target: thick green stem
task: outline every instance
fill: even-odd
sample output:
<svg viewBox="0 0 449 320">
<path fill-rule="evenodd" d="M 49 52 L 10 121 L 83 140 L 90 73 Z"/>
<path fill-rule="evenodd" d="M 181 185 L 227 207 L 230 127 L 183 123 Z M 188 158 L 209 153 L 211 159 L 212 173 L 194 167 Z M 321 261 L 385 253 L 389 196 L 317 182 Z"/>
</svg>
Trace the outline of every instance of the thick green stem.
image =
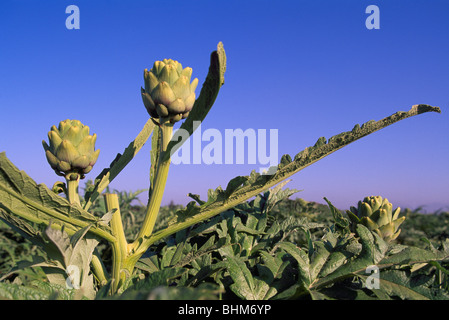
<svg viewBox="0 0 449 320">
<path fill-rule="evenodd" d="M 71 178 L 66 178 L 67 184 L 67 200 L 71 203 L 69 204 L 74 204 L 76 203 L 80 205 L 80 201 L 78 192 L 79 180 L 79 175 L 78 178 L 74 180 L 70 179 Z"/>
<path fill-rule="evenodd" d="M 125 236 L 122 223 L 119 204 L 118 198 L 117 194 L 105 194 L 104 197 L 105 199 L 106 209 L 109 213 L 109 211 L 115 210 L 112 217 L 111 222 L 110 221 L 113 237 L 115 235 L 116 241 L 111 242 L 112 248 L 112 257 L 113 261 L 112 270 L 113 283 L 112 287 L 112 291 L 114 294 L 126 278 L 126 273 L 122 272 L 125 268 L 124 263 L 127 256 L 128 250 L 128 245 Z"/>
<path fill-rule="evenodd" d="M 162 123 L 160 127 L 161 131 L 161 140 L 160 153 L 158 158 L 158 162 L 151 195 L 148 203 L 146 215 L 141 229 L 135 242 L 131 246 L 133 248 L 145 238 L 149 237 L 152 233 L 159 211 L 165 189 L 170 163 L 170 157 L 167 156 L 168 160 L 163 160 L 166 152 L 167 152 L 167 147 L 171 139 L 173 131 L 173 124 L 168 121 L 161 121 Z"/>
</svg>

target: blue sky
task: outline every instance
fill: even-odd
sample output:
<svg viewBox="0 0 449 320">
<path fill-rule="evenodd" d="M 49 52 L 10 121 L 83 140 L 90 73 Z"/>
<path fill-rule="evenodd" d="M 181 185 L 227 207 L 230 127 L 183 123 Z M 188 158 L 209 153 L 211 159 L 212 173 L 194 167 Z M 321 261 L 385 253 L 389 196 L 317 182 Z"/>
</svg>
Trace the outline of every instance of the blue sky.
<svg viewBox="0 0 449 320">
<path fill-rule="evenodd" d="M 101 149 L 99 160 L 88 178 L 95 178 L 137 135 L 149 117 L 139 97 L 144 68 L 151 68 L 155 60 L 171 58 L 193 68 L 194 76 L 199 78 L 198 95 L 209 66 L 209 57 L 219 41 L 223 42 L 227 56 L 226 82 L 201 129 L 215 128 L 224 133 L 225 129 L 277 129 L 279 137 L 279 158 L 286 153 L 293 155 L 314 143 L 321 136 L 329 137 L 372 119 L 377 120 L 420 103 L 440 106 L 442 114 L 424 114 L 398 123 L 351 144 L 293 176 L 287 187 L 303 190 L 295 196 L 322 203 L 325 196 L 339 208 L 346 209 L 367 195 L 382 195 L 399 207 L 425 206 L 428 210 L 449 207 L 449 40 L 449 2 L 444 0 L 422 1 L 309 0 L 209 1 L 203 0 L 169 1 L 43 1 L 7 0 L 0 3 L 0 106 L 2 121 L 0 128 L 0 147 L 14 163 L 38 182 L 51 186 L 58 178 L 47 164 L 41 143 L 51 126 L 67 118 L 80 120 L 98 135 L 97 148 Z M 189 192 L 206 196 L 207 189 L 224 186 L 235 176 L 248 174 L 261 165 L 191 165 L 172 165 L 163 203 L 173 202 L 186 204 Z M 129 191 L 148 187 L 149 145 L 146 145 L 129 166 L 111 183 L 112 188 Z M 76 4 L 80 11 L 80 30 L 67 30 L 65 8 Z M 365 10 L 368 5 L 377 5 L 380 10 L 380 29 L 368 30 L 365 25 L 368 15 Z"/>
</svg>

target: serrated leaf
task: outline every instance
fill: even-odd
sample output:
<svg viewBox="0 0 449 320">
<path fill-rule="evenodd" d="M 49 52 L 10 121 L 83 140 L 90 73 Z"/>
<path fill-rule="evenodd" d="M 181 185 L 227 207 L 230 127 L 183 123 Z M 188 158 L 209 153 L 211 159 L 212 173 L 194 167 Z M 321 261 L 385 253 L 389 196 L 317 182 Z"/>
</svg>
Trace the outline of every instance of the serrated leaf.
<svg viewBox="0 0 449 320">
<path fill-rule="evenodd" d="M 286 180 L 271 188 L 268 192 L 268 197 L 267 197 L 263 212 L 266 213 L 270 212 L 276 204 L 285 199 L 298 192 L 299 192 L 299 190 L 293 189 L 287 189 L 289 188 L 284 189 L 285 185 L 291 181 L 292 180 Z"/>
<path fill-rule="evenodd" d="M 312 280 L 310 276 L 310 271 L 309 258 L 307 253 L 303 250 L 292 243 L 288 242 L 281 242 L 278 246 L 279 248 L 284 250 L 294 258 L 298 263 L 298 267 L 299 281 L 304 284 L 305 287 L 307 287 L 311 284 Z"/>
<path fill-rule="evenodd" d="M 238 176 L 230 180 L 226 188 L 225 192 L 225 196 L 228 197 L 240 187 L 242 186 L 242 184 L 249 178 L 242 176 Z"/>
<path fill-rule="evenodd" d="M 238 232 L 246 233 L 252 235 L 261 235 L 266 234 L 265 232 L 257 230 L 253 228 L 248 227 L 242 224 L 243 223 L 239 223 L 235 225 L 236 226 L 232 229 Z"/>
<path fill-rule="evenodd" d="M 251 273 L 244 262 L 239 258 L 235 256 L 227 255 L 225 261 L 227 269 L 234 283 L 230 285 L 231 290 L 237 295 L 241 298 L 247 300 L 261 300 L 267 298 L 267 294 L 270 288 L 268 284 L 264 281 L 253 277 Z"/>
<path fill-rule="evenodd" d="M 201 200 L 199 195 L 190 193 L 189 192 L 188 196 L 193 199 L 200 205 L 204 204 L 206 202 Z"/>
<path fill-rule="evenodd" d="M 170 262 L 170 266 L 171 264 L 172 266 L 178 263 L 181 259 L 183 255 L 183 251 L 186 243 L 185 241 L 181 241 L 176 247 L 176 249 Z"/>
<path fill-rule="evenodd" d="M 136 267 L 147 272 L 152 273 L 160 270 L 160 269 L 157 257 L 156 255 L 152 255 L 151 257 L 146 257 L 141 259 L 136 263 Z"/>
<path fill-rule="evenodd" d="M 8 283 L 0 282 L 0 300 L 48 300 L 48 294 L 38 289 L 12 283 Z"/>
<path fill-rule="evenodd" d="M 263 260 L 263 264 L 258 264 L 257 266 L 261 280 L 265 282 L 269 285 L 269 289 L 265 295 L 264 299 L 269 299 L 274 297 L 277 293 L 285 290 L 291 284 L 291 280 L 287 275 L 283 274 L 285 269 L 291 263 L 288 261 L 283 261 L 282 258 L 283 254 L 278 254 L 274 256 L 265 251 L 260 251 L 260 255 L 262 256 Z"/>
<path fill-rule="evenodd" d="M 349 222 L 335 206 L 333 206 L 331 202 L 325 197 L 324 196 L 324 200 L 327 202 L 334 219 L 335 223 L 344 233 L 348 233 L 350 232 L 349 227 Z"/>
<path fill-rule="evenodd" d="M 433 261 L 439 261 L 444 260 L 449 258 L 449 251 L 445 250 L 439 251 L 427 250 L 416 247 L 407 247 L 397 253 L 386 257 L 377 263 L 381 267 L 385 266 L 405 264 L 412 264 L 428 262 Z"/>
<path fill-rule="evenodd" d="M 447 296 L 442 292 L 437 292 L 429 289 L 429 285 L 435 281 L 427 278 L 428 283 L 417 283 L 423 280 L 424 274 L 414 278 L 406 275 L 405 271 L 393 269 L 397 266 L 412 266 L 418 263 L 430 263 L 447 259 L 449 255 L 447 250 L 436 251 L 432 250 L 427 250 L 415 247 L 399 246 L 401 247 L 393 246 L 390 251 L 387 244 L 375 233 L 370 232 L 366 227 L 359 225 L 357 228 L 357 233 L 360 237 L 361 249 L 359 252 L 350 249 L 351 241 L 338 250 L 333 249 L 317 278 L 309 288 L 311 291 L 317 291 L 343 279 L 351 277 L 357 277 L 366 282 L 370 275 L 367 271 L 368 267 L 373 265 L 380 269 L 380 289 L 372 289 L 376 296 L 382 299 L 388 298 L 394 296 L 404 299 L 433 299 L 440 298 L 447 299 Z M 351 259 L 351 255 L 356 255 L 352 258 Z"/>
<path fill-rule="evenodd" d="M 35 237 L 40 232 L 37 230 L 27 222 L 11 214 L 7 214 L 6 211 L 5 211 L 0 208 L 0 220 L 2 221 L 25 238 L 29 239 Z"/>
<path fill-rule="evenodd" d="M 314 286 L 319 286 L 329 282 L 331 283 L 340 279 L 348 277 L 360 272 L 364 272 L 368 266 L 377 265 L 384 257 L 388 248 L 387 244 L 376 234 L 370 231 L 362 225 L 357 225 L 357 232 L 360 237 L 360 242 L 362 246 L 362 249 L 360 253 L 356 258 L 345 264 L 324 278 L 318 279 L 315 281 Z"/>
<path fill-rule="evenodd" d="M 64 267 L 60 262 L 56 261 L 48 262 L 44 257 L 38 256 L 32 256 L 30 261 L 26 260 L 19 261 L 10 271 L 1 277 L 0 276 L 0 281 L 1 281 L 7 278 L 12 274 L 18 272 L 27 268 L 37 267 L 50 268 L 57 268 L 63 270 L 64 270 Z"/>
<path fill-rule="evenodd" d="M 436 288 L 430 288 L 429 285 L 435 281 L 431 277 L 427 276 L 412 277 L 404 271 L 398 270 L 387 270 L 381 272 L 379 279 L 379 289 L 373 291 L 377 292 L 381 291 L 392 297 L 398 297 L 404 300 L 429 300 L 442 299 L 446 300 L 449 299 L 449 295 Z M 367 282 L 368 275 L 358 275 L 363 281 Z"/>
<path fill-rule="evenodd" d="M 93 224 L 91 230 L 96 234 L 106 239 L 113 240 L 109 227 L 99 223 L 99 219 L 83 209 L 77 204 L 71 205 L 66 199 L 59 196 L 50 190 L 43 184 L 37 185 L 25 172 L 21 171 L 12 164 L 6 156 L 3 151 L 0 155 L 0 209 L 2 218 L 12 224 L 18 223 L 15 226 L 24 232 L 33 233 L 29 227 L 13 217 L 17 216 L 25 220 L 39 224 L 49 225 L 51 221 L 65 227 L 68 233 L 73 234 L 79 229 L 91 224 Z"/>
<path fill-rule="evenodd" d="M 276 278 L 277 278 L 280 269 L 284 262 L 282 260 L 279 256 L 273 256 L 269 254 L 269 253 L 265 251 L 261 251 L 259 254 L 262 256 L 264 264 L 263 265 L 267 267 L 271 272 L 272 279 L 267 279 L 267 282 L 271 281 Z"/>
<path fill-rule="evenodd" d="M 54 284 L 44 281 L 36 281 L 36 280 L 31 282 L 32 286 L 37 288 L 48 295 L 48 297 L 52 299 L 63 300 L 72 300 L 77 298 L 76 291 L 77 290 L 69 289 L 65 286 L 66 285 L 62 286 Z"/>
</svg>

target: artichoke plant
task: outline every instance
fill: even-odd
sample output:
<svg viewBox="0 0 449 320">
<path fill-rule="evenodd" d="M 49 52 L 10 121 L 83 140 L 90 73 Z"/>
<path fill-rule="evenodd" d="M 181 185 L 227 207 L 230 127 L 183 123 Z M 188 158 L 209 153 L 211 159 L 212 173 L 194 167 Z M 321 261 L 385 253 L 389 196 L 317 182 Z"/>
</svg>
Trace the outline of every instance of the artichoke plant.
<svg viewBox="0 0 449 320">
<path fill-rule="evenodd" d="M 100 150 L 95 150 L 96 134 L 90 135 L 88 126 L 83 125 L 79 120 L 70 120 L 68 119 L 60 122 L 58 127 L 52 126 L 48 133 L 49 145 L 44 141 L 42 142 L 44 147 L 47 160 L 51 167 L 58 175 L 63 176 L 68 180 L 74 180 L 83 179 L 85 174 L 91 171 L 98 158 Z"/>
<path fill-rule="evenodd" d="M 165 59 L 162 61 L 156 61 L 150 71 L 144 69 L 144 76 L 145 88 L 141 88 L 143 102 L 150 116 L 154 118 L 168 118 L 171 123 L 187 118 L 192 108 L 195 101 L 195 90 L 198 84 L 198 79 L 196 78 L 191 82 L 192 69 L 189 67 L 183 68 L 180 62 L 169 59 Z"/>
<path fill-rule="evenodd" d="M 351 206 L 350 210 L 346 211 L 352 223 L 352 228 L 354 231 L 357 224 L 362 224 L 370 230 L 377 233 L 382 238 L 386 241 L 389 242 L 396 239 L 399 235 L 401 231 L 399 227 L 405 219 L 405 216 L 399 218 L 400 208 L 398 207 L 393 212 L 393 206 L 386 198 L 384 199 L 380 196 L 372 196 L 363 198 L 363 201 L 359 201 L 357 208 Z"/>
</svg>

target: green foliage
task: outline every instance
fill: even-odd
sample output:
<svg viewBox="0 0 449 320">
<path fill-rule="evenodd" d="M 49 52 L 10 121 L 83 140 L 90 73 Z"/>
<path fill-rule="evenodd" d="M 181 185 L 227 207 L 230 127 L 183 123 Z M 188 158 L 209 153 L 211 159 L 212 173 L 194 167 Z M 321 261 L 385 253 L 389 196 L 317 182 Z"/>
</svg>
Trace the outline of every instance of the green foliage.
<svg viewBox="0 0 449 320">
<path fill-rule="evenodd" d="M 209 289 L 211 294 L 224 299 L 260 300 L 265 299 L 448 299 L 447 260 L 449 256 L 449 241 L 443 241 L 439 250 L 422 242 L 421 247 L 407 246 L 395 243 L 389 244 L 362 225 L 357 227 L 357 233 L 350 233 L 349 225 L 343 226 L 344 212 L 336 209 L 329 201 L 329 207 L 299 199 L 294 201 L 284 199 L 293 192 L 272 190 L 213 218 L 176 233 L 164 241 L 152 246 L 137 265 L 146 279 L 130 286 L 124 293 L 124 297 L 145 298 L 163 288 L 201 288 L 203 293 L 205 285 L 216 285 Z M 370 275 L 366 269 L 374 264 L 380 269 L 379 289 L 368 290 L 365 285 Z M 312 214 L 317 221 L 308 221 Z M 162 275 L 167 281 L 156 280 Z M 296 208 L 292 213 L 284 209 Z M 304 237 L 291 237 L 299 233 Z M 337 210 L 332 217 L 331 210 Z M 286 220 L 285 215 L 291 215 Z"/>
<path fill-rule="evenodd" d="M 28 286 L 24 286 L 19 284 L 13 283 L 12 284 L 0 282 L 0 300 L 72 300 L 78 298 L 75 293 L 75 290 L 71 290 L 59 285 L 51 284 L 47 282 L 34 280 Z"/>
<path fill-rule="evenodd" d="M 406 245 L 418 245 L 422 238 L 426 238 L 435 245 L 449 237 L 449 211 L 439 211 L 432 213 L 424 213 L 421 207 L 414 210 L 406 209 L 402 213 L 406 218 L 402 226 L 402 231 L 396 241 Z"/>
<path fill-rule="evenodd" d="M 346 212 L 336 209 L 328 200 L 328 206 L 302 200 L 288 200 L 297 190 L 281 189 L 286 185 L 281 185 L 214 217 L 178 232 L 157 243 L 153 244 L 136 265 L 138 271 L 129 278 L 122 292 L 110 297 L 101 288 L 96 295 L 97 299 L 241 299 L 249 300 L 282 299 L 449 299 L 447 273 L 449 250 L 449 241 L 444 238 L 449 226 L 441 223 L 447 217 L 446 213 L 427 215 L 405 210 L 407 217 L 403 225 L 403 236 L 414 232 L 407 228 L 406 222 L 411 215 L 425 227 L 427 221 L 432 225 L 437 225 L 435 218 L 440 218 L 441 233 L 427 242 L 416 239 L 412 245 L 401 244 L 401 236 L 396 242 L 389 244 L 363 226 L 359 226 L 356 233 L 352 233 L 344 222 Z M 34 258 L 1 282 L 0 296 L 5 299 L 74 299 L 83 297 L 77 291 L 49 281 L 39 267 L 29 268 L 33 262 L 44 262 L 39 258 Z M 143 219 L 144 214 L 143 205 L 130 205 L 139 192 L 120 192 L 121 208 L 132 213 L 137 223 Z M 367 289 L 365 285 L 371 274 L 365 272 L 370 265 L 376 265 L 380 270 L 379 289 Z M 156 227 L 163 229 L 180 206 L 166 206 Z M 31 249 L 31 244 L 23 239 L 21 244 L 15 239 L 0 242 L 2 250 L 11 242 Z M 12 235 L 5 226 L 1 234 L 5 240 Z M 13 254 L 15 261 L 26 258 L 19 253 Z M 416 229 L 423 237 L 428 235 Z M 100 252 L 108 250 L 97 247 Z"/>
<path fill-rule="evenodd" d="M 104 237 L 110 237 L 110 227 L 99 218 L 84 210 L 79 205 L 71 205 L 66 199 L 59 196 L 42 184 L 38 184 L 28 176 L 25 172 L 21 171 L 10 162 L 3 151 L 0 155 L 0 197 L 1 201 L 0 212 L 0 218 L 4 221 L 13 226 L 24 235 L 31 236 L 35 235 L 37 231 L 29 222 L 39 225 L 49 225 L 52 220 L 61 227 L 65 227 L 68 232 L 73 234 L 79 229 L 91 225 L 90 231 Z"/>
<path fill-rule="evenodd" d="M 447 299 L 449 242 L 432 239 L 407 244 L 413 236 L 405 232 L 404 244 L 395 243 L 399 224 L 405 219 L 386 207 L 371 216 L 365 225 L 355 211 L 350 218 L 357 223 L 350 224 L 348 218 L 325 198 L 328 208 L 304 201 L 288 202 L 287 198 L 299 191 L 284 188 L 289 177 L 345 146 L 401 120 L 427 112 L 440 112 L 440 108 L 427 105 L 414 105 L 409 111 L 396 113 L 378 121 L 372 120 L 327 139 L 322 137 L 294 157 L 283 155 L 278 166 L 270 168 L 268 174 L 251 173 L 231 179 L 225 188 L 210 189 L 206 201 L 197 195 L 188 194 L 193 200 L 185 208 L 173 205 L 161 208 L 172 153 L 196 130 L 198 121 L 203 121 L 211 108 L 224 81 L 226 58 L 223 46 L 221 42 L 211 55 L 209 71 L 198 97 L 194 102 L 196 82 L 189 84 L 191 69 L 174 63 L 154 75 L 160 78 L 156 88 L 152 73 L 145 72 L 146 85 L 144 102 L 153 118 L 148 120 L 139 134 L 94 181 L 87 182 L 83 198 L 79 194 L 79 181 L 90 169 L 99 152 L 93 155 L 95 135 L 83 142 L 88 130 L 79 135 L 79 126 L 71 126 L 67 138 L 83 150 L 76 151 L 65 140 L 65 133 L 52 134 L 46 155 L 61 158 L 48 160 L 59 175 L 66 171 L 66 183 L 56 182 L 52 189 L 37 183 L 23 171 L 14 166 L 4 153 L 0 153 L 0 220 L 21 235 L 13 236 L 8 229 L 0 234 L 0 255 L 5 258 L 0 266 L 0 299 L 243 299 L 248 300 L 295 299 Z M 151 135 L 149 199 L 147 205 L 135 205 L 142 190 L 130 193 L 109 190 L 108 185 L 133 159 Z M 188 117 L 180 126 L 182 141 L 171 140 L 174 122 L 184 117 Z M 165 88 L 169 79 L 173 90 Z M 83 169 L 73 176 L 73 168 Z M 182 98 L 170 97 L 174 91 Z M 188 87 L 181 86 L 181 77 Z M 105 190 L 105 199 L 98 197 Z"/>
</svg>

